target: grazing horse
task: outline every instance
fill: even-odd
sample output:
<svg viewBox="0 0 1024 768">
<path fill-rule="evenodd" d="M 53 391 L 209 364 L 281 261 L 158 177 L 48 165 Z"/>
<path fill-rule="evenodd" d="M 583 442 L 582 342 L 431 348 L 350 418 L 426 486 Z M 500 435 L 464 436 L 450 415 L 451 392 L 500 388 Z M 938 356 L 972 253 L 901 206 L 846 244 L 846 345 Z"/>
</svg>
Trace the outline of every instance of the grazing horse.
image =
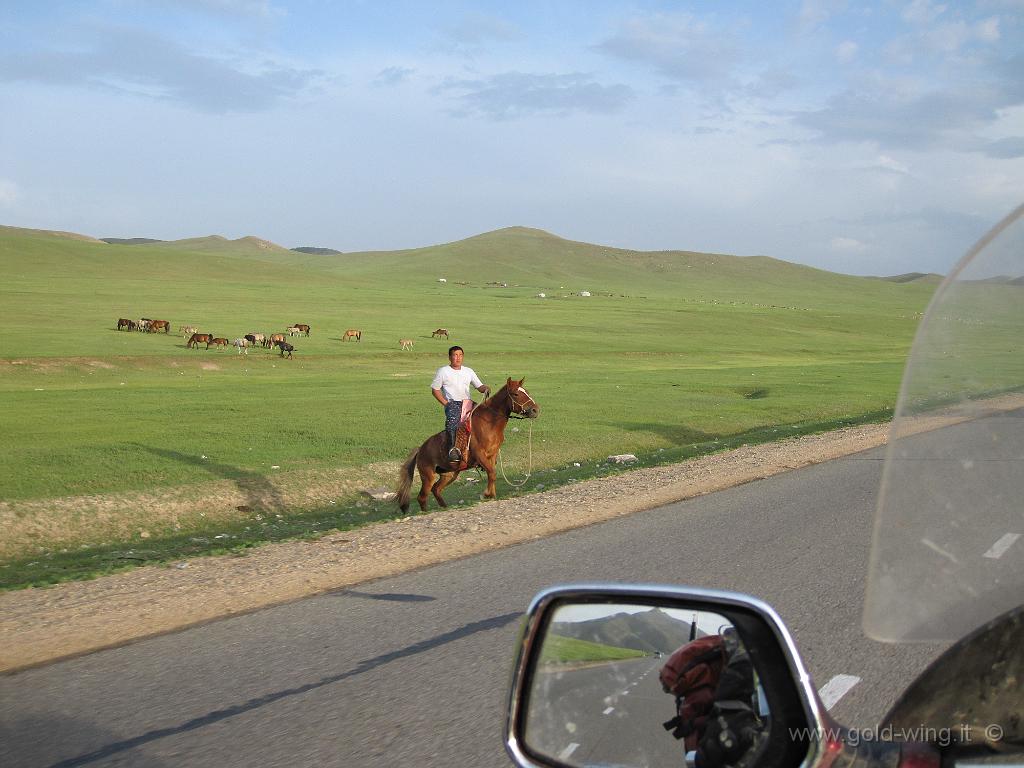
<svg viewBox="0 0 1024 768">
<path fill-rule="evenodd" d="M 444 336 L 447 340 L 449 337 L 449 333 L 447 329 L 443 328 L 438 328 L 432 333 L 432 337 L 439 337 Z"/>
<path fill-rule="evenodd" d="M 504 386 L 472 411 L 472 433 L 466 466 L 452 464 L 447 457 L 447 438 L 444 430 L 430 437 L 409 455 L 400 472 L 397 499 L 403 513 L 408 511 L 411 487 L 415 469 L 419 470 L 422 485 L 417 500 L 422 511 L 427 511 L 428 489 L 442 508 L 448 506 L 441 495 L 442 490 L 456 479 L 463 469 L 481 467 L 486 472 L 488 480 L 484 498 L 496 498 L 495 483 L 496 479 L 495 466 L 499 450 L 504 438 L 504 431 L 510 417 L 536 418 L 539 414 L 539 406 L 522 386 L 522 379 L 518 381 L 509 378 Z"/>
<path fill-rule="evenodd" d="M 250 346 L 250 342 L 247 337 L 245 338 L 236 338 L 233 342 L 233 346 L 237 347 L 238 354 L 247 354 L 248 347 Z"/>
<path fill-rule="evenodd" d="M 290 326 L 285 329 L 285 332 L 290 336 L 295 336 L 300 335 L 301 332 L 298 326 Z"/>
<path fill-rule="evenodd" d="M 341 341 L 345 341 L 351 338 L 361 341 L 361 330 L 355 329 L 349 329 L 344 332 Z"/>
<path fill-rule="evenodd" d="M 272 348 L 276 346 L 279 342 L 283 342 L 285 339 L 285 335 L 282 333 L 274 333 L 276 334 L 271 334 L 268 338 L 264 340 L 263 346 L 266 348 Z"/>
<path fill-rule="evenodd" d="M 169 333 L 170 324 L 169 321 L 163 320 L 152 320 L 149 325 L 148 332 L 153 333 L 163 330 L 164 334 Z"/>
<path fill-rule="evenodd" d="M 202 343 L 209 345 L 213 338 L 212 334 L 204 333 L 193 333 L 188 341 L 186 346 L 190 348 L 198 348 L 198 345 Z"/>
<path fill-rule="evenodd" d="M 304 335 L 308 337 L 310 333 L 310 326 L 306 324 L 294 324 L 292 327 L 296 328 L 299 332 L 304 333 Z"/>
<path fill-rule="evenodd" d="M 399 339 L 401 350 L 410 350 L 414 343 L 413 339 L 406 338 L 406 339 Z"/>
<path fill-rule="evenodd" d="M 129 319 L 119 318 L 117 325 L 117 330 L 128 329 L 126 330 L 131 330 L 136 326 L 135 322 Z"/>
<path fill-rule="evenodd" d="M 221 337 L 216 337 L 207 342 L 207 350 L 212 346 L 218 346 L 226 348 L 228 344 L 228 339 Z"/>
<path fill-rule="evenodd" d="M 183 338 L 188 338 L 192 334 L 198 332 L 198 327 L 193 326 L 189 325 L 183 325 L 179 327 L 178 332 L 183 334 Z"/>
<path fill-rule="evenodd" d="M 282 341 L 278 345 L 280 352 L 280 357 L 285 357 L 287 352 L 287 358 L 292 358 L 292 354 L 294 350 L 294 346 L 287 342 Z"/>
</svg>

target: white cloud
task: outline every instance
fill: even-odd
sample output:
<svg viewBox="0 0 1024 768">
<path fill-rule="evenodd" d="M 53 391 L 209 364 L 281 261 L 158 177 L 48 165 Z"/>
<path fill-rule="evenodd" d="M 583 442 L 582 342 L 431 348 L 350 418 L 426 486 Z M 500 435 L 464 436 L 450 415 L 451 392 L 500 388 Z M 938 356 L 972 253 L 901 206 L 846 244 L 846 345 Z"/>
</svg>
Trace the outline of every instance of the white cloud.
<svg viewBox="0 0 1024 768">
<path fill-rule="evenodd" d="M 462 92 L 458 97 L 463 107 L 456 111 L 460 114 L 476 114 L 499 120 L 519 118 L 535 114 L 566 115 L 575 112 L 602 114 L 617 112 L 636 95 L 631 88 L 623 84 L 603 85 L 594 81 L 589 75 L 577 73 L 565 74 L 535 74 L 507 72 L 481 80 L 448 81 L 440 87 L 440 91 Z"/>
<path fill-rule="evenodd" d="M 1024 68 L 1024 57 L 1018 57 L 986 72 L 965 70 L 960 74 L 961 82 L 954 84 L 941 83 L 937 89 L 920 80 L 877 75 L 851 84 L 849 88 L 832 96 L 823 107 L 796 113 L 795 123 L 816 132 L 818 141 L 826 143 L 876 143 L 882 150 L 907 149 L 919 151 L 942 148 L 965 152 L 980 152 L 990 142 L 978 140 L 983 133 L 998 122 L 1001 110 L 1024 104 L 1024 89 L 1021 85 L 1020 73 Z M 997 149 L 1004 154 L 1012 149 L 1008 144 Z"/>
<path fill-rule="evenodd" d="M 844 237 L 833 237 L 829 243 L 829 248 L 834 251 L 846 254 L 864 253 L 868 250 L 868 246 L 861 241 L 854 238 Z"/>
<path fill-rule="evenodd" d="M 170 5 L 176 5 L 183 8 L 221 15 L 241 17 L 250 17 L 262 19 L 272 19 L 287 16 L 287 11 L 274 5 L 268 0 L 164 0 Z"/>
<path fill-rule="evenodd" d="M 903 9 L 902 18 L 909 23 L 920 25 L 930 24 L 947 10 L 947 6 L 943 4 L 938 4 L 934 3 L 930 0 L 913 0 Z"/>
<path fill-rule="evenodd" d="M 805 33 L 812 32 L 818 29 L 826 23 L 832 15 L 845 9 L 847 4 L 844 0 L 803 0 L 798 15 L 798 24 L 801 31 Z"/>
<path fill-rule="evenodd" d="M 19 187 L 12 181 L 4 179 L 0 179 L 0 205 L 10 206 L 17 202 L 21 195 Z"/>
<path fill-rule="evenodd" d="M 855 42 L 847 40 L 839 44 L 836 49 L 836 56 L 838 60 L 843 63 L 847 63 L 853 60 L 858 53 L 859 47 Z"/>
<path fill-rule="evenodd" d="M 408 80 L 415 72 L 415 70 L 407 67 L 394 66 L 380 70 L 372 83 L 377 86 L 397 86 Z"/>
<path fill-rule="evenodd" d="M 950 54 L 958 51 L 974 38 L 974 31 L 964 20 L 951 23 L 938 25 L 928 30 L 922 34 L 922 40 L 928 48 L 939 53 Z"/>
<path fill-rule="evenodd" d="M 446 33 L 451 40 L 458 44 L 475 46 L 491 42 L 506 42 L 521 38 L 524 33 L 515 25 L 502 19 L 479 13 L 469 13 L 455 25 L 449 28 Z"/>
<path fill-rule="evenodd" d="M 909 174 L 910 170 L 909 166 L 887 155 L 880 155 L 877 159 L 874 167 L 887 171 L 903 175 Z"/>
<path fill-rule="evenodd" d="M 712 29 L 704 22 L 691 15 L 658 15 L 635 17 L 621 24 L 616 34 L 597 45 L 596 50 L 610 56 L 651 66 L 661 75 L 678 82 L 721 84 L 732 80 L 732 71 L 739 57 L 739 47 L 726 30 Z"/>
<path fill-rule="evenodd" d="M 1000 21 L 998 17 L 990 17 L 990 18 L 980 21 L 975 24 L 975 34 L 978 39 L 988 42 L 995 42 L 999 40 L 1001 36 L 1000 27 Z"/>
<path fill-rule="evenodd" d="M 258 111 L 271 108 L 281 101 L 295 96 L 325 76 L 320 70 L 301 70 L 264 61 L 253 65 L 197 53 L 163 37 L 138 28 L 110 27 L 101 31 L 89 50 L 38 50 L 27 53 L 0 55 L 0 82 L 28 82 L 97 89 L 182 103 L 205 112 Z"/>
</svg>

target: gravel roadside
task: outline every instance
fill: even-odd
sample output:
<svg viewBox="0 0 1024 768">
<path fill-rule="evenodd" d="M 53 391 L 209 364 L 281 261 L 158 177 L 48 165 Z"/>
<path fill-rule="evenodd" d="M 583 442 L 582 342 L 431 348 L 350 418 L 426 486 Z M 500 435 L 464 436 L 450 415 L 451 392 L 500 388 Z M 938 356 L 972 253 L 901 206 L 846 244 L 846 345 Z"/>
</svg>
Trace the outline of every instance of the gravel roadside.
<svg viewBox="0 0 1024 768">
<path fill-rule="evenodd" d="M 324 536 L 318 540 L 265 545 L 244 555 L 197 558 L 171 566 L 150 566 L 92 580 L 0 594 L 0 672 L 9 672 L 258 609 L 589 525 L 876 447 L 887 442 L 888 423 L 849 428 L 761 445 L 744 447 L 672 465 L 637 470 L 516 498 L 445 510 Z"/>
</svg>

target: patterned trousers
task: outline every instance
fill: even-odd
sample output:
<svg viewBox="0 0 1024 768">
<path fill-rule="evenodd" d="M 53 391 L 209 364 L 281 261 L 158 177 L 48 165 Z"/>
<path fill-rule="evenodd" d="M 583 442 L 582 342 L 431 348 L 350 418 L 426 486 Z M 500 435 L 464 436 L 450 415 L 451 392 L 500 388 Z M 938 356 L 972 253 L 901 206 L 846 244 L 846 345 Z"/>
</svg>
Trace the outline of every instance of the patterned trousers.
<svg viewBox="0 0 1024 768">
<path fill-rule="evenodd" d="M 456 432 L 460 423 L 463 406 L 462 401 L 457 401 L 450 398 L 448 402 L 444 407 L 446 421 L 445 426 L 448 438 L 447 448 L 450 449 L 455 446 L 455 438 Z"/>
</svg>

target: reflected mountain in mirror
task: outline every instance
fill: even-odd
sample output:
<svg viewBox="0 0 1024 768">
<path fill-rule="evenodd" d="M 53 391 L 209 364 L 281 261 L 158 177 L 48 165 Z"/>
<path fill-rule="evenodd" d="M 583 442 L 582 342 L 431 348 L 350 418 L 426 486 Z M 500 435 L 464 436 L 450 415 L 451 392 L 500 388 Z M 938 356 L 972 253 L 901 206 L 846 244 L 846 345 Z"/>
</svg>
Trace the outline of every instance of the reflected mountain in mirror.
<svg viewBox="0 0 1024 768">
<path fill-rule="evenodd" d="M 534 667 L 527 705 L 525 743 L 531 751 L 553 763 L 571 766 L 694 766 L 698 768 L 745 765 L 747 754 L 756 752 L 767 723 L 767 712 L 752 664 L 736 631 L 729 621 L 717 613 L 629 604 L 581 603 L 558 605 L 546 627 Z"/>
</svg>

